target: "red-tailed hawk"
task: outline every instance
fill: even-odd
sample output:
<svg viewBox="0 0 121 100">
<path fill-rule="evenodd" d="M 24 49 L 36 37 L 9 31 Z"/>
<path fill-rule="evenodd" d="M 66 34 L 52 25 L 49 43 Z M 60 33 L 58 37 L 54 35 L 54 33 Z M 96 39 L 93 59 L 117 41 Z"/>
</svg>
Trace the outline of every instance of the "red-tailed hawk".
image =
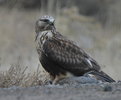
<svg viewBox="0 0 121 100">
<path fill-rule="evenodd" d="M 99 64 L 83 50 L 72 41 L 68 39 L 55 30 L 56 29 L 54 25 L 54 18 L 50 16 L 42 16 L 41 18 L 36 21 L 35 29 L 36 33 L 37 51 L 39 55 L 39 59 L 41 63 L 44 68 L 50 75 L 53 83 L 57 83 L 60 79 L 67 77 L 71 76 L 69 75 L 76 76 L 81 76 L 85 74 L 86 73 L 91 76 L 97 78 L 95 79 L 101 80 L 105 82 L 115 82 L 114 80 L 102 71 L 101 70 Z"/>
</svg>

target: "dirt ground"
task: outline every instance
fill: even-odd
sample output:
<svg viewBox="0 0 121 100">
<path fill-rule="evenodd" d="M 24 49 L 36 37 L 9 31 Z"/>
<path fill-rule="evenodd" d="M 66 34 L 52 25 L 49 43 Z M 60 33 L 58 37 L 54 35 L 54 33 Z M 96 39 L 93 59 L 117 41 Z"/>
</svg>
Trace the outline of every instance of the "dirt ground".
<svg viewBox="0 0 121 100">
<path fill-rule="evenodd" d="M 78 86 L 69 86 L 53 85 L 41 86 L 25 88 L 14 87 L 8 88 L 1 88 L 0 91 L 0 100 L 121 100 L 121 83 L 103 84 L 103 83 L 101 84 L 82 84 Z"/>
</svg>

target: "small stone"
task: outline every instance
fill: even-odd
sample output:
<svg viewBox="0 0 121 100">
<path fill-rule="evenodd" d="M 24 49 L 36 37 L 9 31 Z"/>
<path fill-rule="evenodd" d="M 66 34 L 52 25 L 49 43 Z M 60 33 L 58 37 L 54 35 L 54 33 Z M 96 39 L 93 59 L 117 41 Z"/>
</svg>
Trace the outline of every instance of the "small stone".
<svg viewBox="0 0 121 100">
<path fill-rule="evenodd" d="M 112 91 L 112 87 L 108 85 L 105 85 L 107 86 L 103 86 L 105 87 L 103 88 L 105 92 L 107 92 Z"/>
<path fill-rule="evenodd" d="M 121 83 L 121 79 L 120 81 L 119 79 L 117 83 Z"/>
</svg>

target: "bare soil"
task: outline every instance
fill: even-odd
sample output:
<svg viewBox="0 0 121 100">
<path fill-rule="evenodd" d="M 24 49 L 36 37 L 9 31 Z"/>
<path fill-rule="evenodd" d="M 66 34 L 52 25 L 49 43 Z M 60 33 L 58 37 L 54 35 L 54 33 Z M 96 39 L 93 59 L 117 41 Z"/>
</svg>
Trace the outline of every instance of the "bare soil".
<svg viewBox="0 0 121 100">
<path fill-rule="evenodd" d="M 103 83 L 99 84 L 82 84 L 78 86 L 71 86 L 53 85 L 40 86 L 25 88 L 16 87 L 6 88 L 1 88 L 0 91 L 0 100 L 121 100 L 121 83 L 114 83 L 110 84 L 104 83 L 106 84 Z"/>
</svg>

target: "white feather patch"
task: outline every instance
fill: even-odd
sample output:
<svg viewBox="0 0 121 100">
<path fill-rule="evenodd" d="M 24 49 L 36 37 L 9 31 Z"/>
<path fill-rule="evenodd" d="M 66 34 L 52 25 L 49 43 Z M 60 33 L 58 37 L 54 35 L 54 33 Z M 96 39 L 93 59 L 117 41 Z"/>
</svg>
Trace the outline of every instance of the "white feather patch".
<svg viewBox="0 0 121 100">
<path fill-rule="evenodd" d="M 66 72 L 66 77 L 73 77 L 74 75 L 69 72 Z"/>
<path fill-rule="evenodd" d="M 89 64 L 91 67 L 92 68 L 93 67 L 91 61 L 88 59 L 86 59 Z"/>
<path fill-rule="evenodd" d="M 52 37 L 53 35 L 54 34 L 50 31 L 48 31 L 47 35 L 48 37 Z"/>
<path fill-rule="evenodd" d="M 91 77 L 95 77 L 95 76 L 91 74 L 87 74 Z"/>
</svg>

